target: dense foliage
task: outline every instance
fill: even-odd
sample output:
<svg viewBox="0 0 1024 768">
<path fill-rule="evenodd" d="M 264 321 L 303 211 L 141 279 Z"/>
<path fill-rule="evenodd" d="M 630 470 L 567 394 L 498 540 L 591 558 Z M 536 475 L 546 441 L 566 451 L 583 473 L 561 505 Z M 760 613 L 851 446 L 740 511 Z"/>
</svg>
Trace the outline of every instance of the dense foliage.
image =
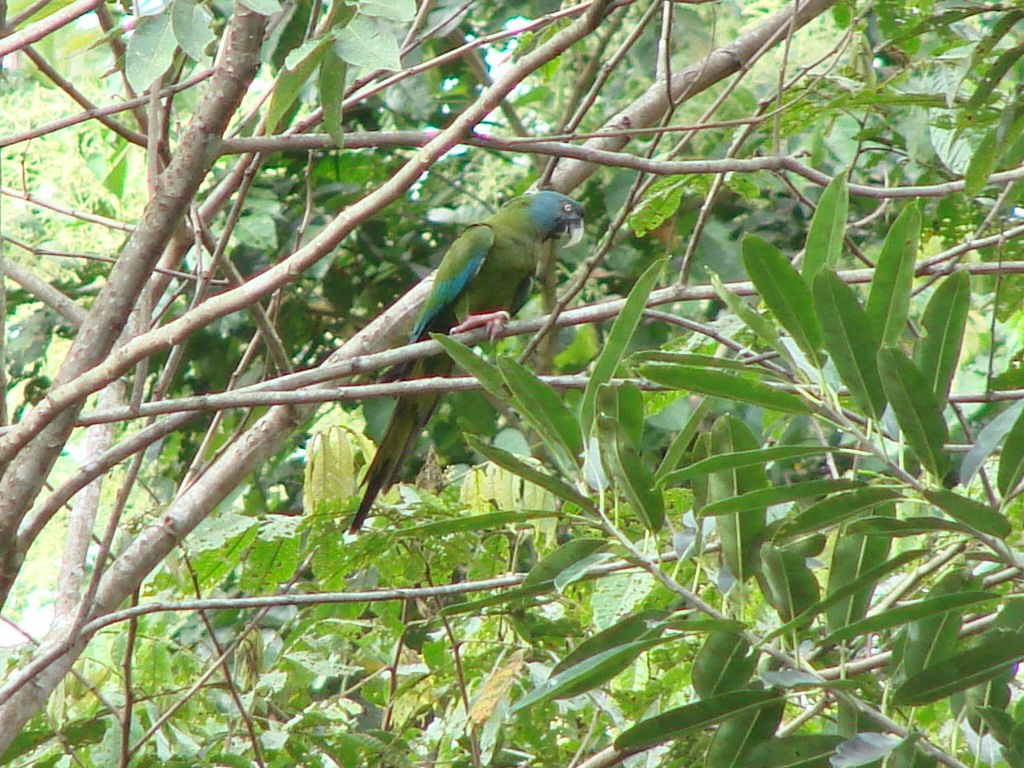
<svg viewBox="0 0 1024 768">
<path fill-rule="evenodd" d="M 1024 179 L 1024 11 L 1011 4 L 960 2 L 781 2 L 354 0 L 255 0 L 126 4 L 0 2 L 0 265 L 5 276 L 0 501 L 0 762 L 11 765 L 670 766 L 1024 766 L 1024 702 L 1014 675 L 1024 655 L 1021 495 L 1024 488 L 1020 180 Z M 483 333 L 403 346 L 429 273 L 461 228 L 533 186 L 552 186 L 584 203 L 588 239 L 540 268 L 535 296 L 500 340 Z M 394 396 L 424 385 L 450 390 L 411 461 L 359 536 L 343 533 Z M 376 381 L 390 366 L 428 354 L 449 354 L 460 367 L 451 381 Z"/>
</svg>

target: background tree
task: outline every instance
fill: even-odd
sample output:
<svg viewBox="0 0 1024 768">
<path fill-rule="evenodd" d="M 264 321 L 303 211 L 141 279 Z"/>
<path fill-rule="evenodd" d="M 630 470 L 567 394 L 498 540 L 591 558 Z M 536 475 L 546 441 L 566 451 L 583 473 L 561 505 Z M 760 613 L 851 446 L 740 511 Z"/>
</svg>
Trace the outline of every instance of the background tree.
<svg viewBox="0 0 1024 768">
<path fill-rule="evenodd" d="M 0 498 L 0 602 L 3 606 L 0 761 L 14 765 L 617 765 L 799 766 L 1024 764 L 1024 717 L 1014 673 L 1024 655 L 1019 500 L 1024 484 L 1024 419 L 1019 391 L 1020 179 L 1024 177 L 1021 10 L 1013 5 L 902 3 L 519 2 L 172 2 L 138 7 L 85 1 L 0 4 L 0 150 L 4 341 Z M 484 344 L 483 332 L 402 347 L 430 271 L 461 227 L 536 184 L 573 194 L 588 210 L 589 243 L 542 267 L 538 293 L 500 341 Z M 342 533 L 393 395 L 417 388 L 450 391 L 403 483 L 384 496 L 370 527 L 356 538 Z M 373 383 L 393 363 L 448 353 L 464 372 L 456 379 Z"/>
</svg>

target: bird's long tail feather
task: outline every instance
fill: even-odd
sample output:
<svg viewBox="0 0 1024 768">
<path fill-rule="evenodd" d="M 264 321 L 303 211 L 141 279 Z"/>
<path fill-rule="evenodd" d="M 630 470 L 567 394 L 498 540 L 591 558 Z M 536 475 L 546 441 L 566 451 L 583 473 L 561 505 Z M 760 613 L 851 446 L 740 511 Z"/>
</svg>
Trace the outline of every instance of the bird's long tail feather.
<svg viewBox="0 0 1024 768">
<path fill-rule="evenodd" d="M 440 393 L 425 393 L 405 396 L 398 399 L 376 453 L 364 477 L 365 492 L 350 525 L 349 532 L 356 533 L 365 521 L 378 495 L 388 489 L 397 479 L 401 468 L 440 399 Z M 451 371 L 452 365 L 449 359 L 438 357 L 416 364 L 409 378 L 443 376 Z"/>
</svg>

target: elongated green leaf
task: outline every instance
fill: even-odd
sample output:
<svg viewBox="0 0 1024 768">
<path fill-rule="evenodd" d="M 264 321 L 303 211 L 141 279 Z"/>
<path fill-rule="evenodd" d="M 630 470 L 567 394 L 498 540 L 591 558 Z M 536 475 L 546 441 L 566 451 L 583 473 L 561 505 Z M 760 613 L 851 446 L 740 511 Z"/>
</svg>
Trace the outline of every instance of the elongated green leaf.
<svg viewBox="0 0 1024 768">
<path fill-rule="evenodd" d="M 801 349 L 812 361 L 819 362 L 823 340 L 814 311 L 810 289 L 790 262 L 776 247 L 755 236 L 747 234 L 742 243 L 742 256 L 745 269 L 765 303 Z"/>
<path fill-rule="evenodd" d="M 848 531 L 835 542 L 828 574 L 827 596 L 835 600 L 827 610 L 828 626 L 834 630 L 860 619 L 866 615 L 877 581 L 871 579 L 859 590 L 850 592 L 843 599 L 834 597 L 851 584 L 858 583 L 864 574 L 877 568 L 876 562 L 885 565 L 891 542 L 886 538 L 850 534 Z M 886 516 L 895 516 L 895 505 L 888 504 L 878 511 Z"/>
<path fill-rule="evenodd" d="M 702 508 L 698 513 L 702 516 L 715 516 L 753 509 L 845 491 L 864 486 L 862 482 L 841 478 L 810 480 L 789 485 L 759 489 L 728 498 L 721 499 Z"/>
<path fill-rule="evenodd" d="M 523 582 L 523 587 L 529 587 L 541 583 L 554 580 L 558 575 L 578 562 L 601 550 L 607 545 L 603 539 L 589 538 L 572 539 L 550 553 L 534 566 L 527 575 Z"/>
<path fill-rule="evenodd" d="M 686 423 L 672 441 L 665 453 L 661 463 L 655 473 L 655 477 L 659 481 L 677 466 L 694 442 L 695 435 L 710 411 L 712 402 L 710 398 L 702 398 L 691 414 Z"/>
<path fill-rule="evenodd" d="M 739 768 L 745 764 L 745 756 L 757 745 L 767 742 L 775 733 L 781 721 L 785 705 L 783 701 L 775 701 L 767 704 L 760 708 L 741 713 L 723 722 L 715 733 L 707 751 L 704 763 L 708 768 Z"/>
<path fill-rule="evenodd" d="M 961 609 L 944 612 L 940 615 L 918 618 L 897 637 L 890 669 L 894 675 L 911 676 L 943 659 L 952 656 L 958 646 L 965 611 Z M 964 569 L 956 569 L 944 575 L 930 591 L 931 598 L 939 599 L 943 597 L 980 591 L 982 585 L 980 579 Z"/>
<path fill-rule="evenodd" d="M 510 358 L 498 358 L 498 370 L 514 397 L 516 406 L 545 441 L 565 471 L 578 467 L 578 459 L 583 449 L 578 420 L 564 404 L 560 395 L 549 385 L 539 379 L 516 361 Z"/>
<path fill-rule="evenodd" d="M 950 466 L 950 461 L 945 446 L 949 436 L 947 427 L 939 406 L 932 392 L 930 384 L 912 362 L 897 349 L 885 348 L 878 353 L 879 370 L 884 390 L 909 448 L 925 468 L 938 480 L 944 480 Z"/>
<path fill-rule="evenodd" d="M 800 615 L 773 630 L 763 638 L 766 642 L 807 625 L 816 616 L 825 611 L 830 613 L 838 607 L 843 609 L 842 616 L 853 612 L 845 610 L 845 604 L 853 598 L 860 601 L 859 594 L 863 592 L 870 594 L 883 577 L 900 569 L 907 564 L 930 554 L 930 550 L 915 549 L 903 552 L 882 564 L 863 572 L 854 580 L 829 593 L 826 598 L 810 606 Z M 846 625 L 841 623 L 836 625 L 836 629 Z"/>
<path fill-rule="evenodd" d="M 328 36 L 317 40 L 310 40 L 288 54 L 285 68 L 280 71 L 274 86 L 267 111 L 266 132 L 270 134 L 277 130 L 284 117 L 292 108 L 301 89 L 312 76 L 321 62 L 325 52 L 331 41 Z"/>
<path fill-rule="evenodd" d="M 716 632 L 709 635 L 695 657 L 691 671 L 692 683 L 697 694 L 704 700 L 719 694 L 740 689 L 747 685 L 756 667 L 757 655 L 751 653 L 750 643 L 739 632 Z"/>
<path fill-rule="evenodd" d="M 867 317 L 874 336 L 884 345 L 893 345 L 898 342 L 906 326 L 921 225 L 921 215 L 917 204 L 911 204 L 901 212 L 887 234 L 879 256 L 872 281 L 866 308 Z"/>
<path fill-rule="evenodd" d="M 729 692 L 667 711 L 642 721 L 623 732 L 614 742 L 618 750 L 637 750 L 646 748 L 678 738 L 691 731 L 715 725 L 732 716 L 776 702 L 784 701 L 784 696 L 772 691 L 744 690 Z"/>
<path fill-rule="evenodd" d="M 986 103 L 997 85 L 1010 69 L 1024 54 L 1024 44 L 1020 44 L 1005 51 L 990 65 L 988 69 L 978 82 L 966 105 L 968 111 L 974 112 Z"/>
<path fill-rule="evenodd" d="M 988 182 L 988 178 L 995 169 L 1001 158 L 1002 138 L 999 134 L 998 126 L 992 128 L 982 137 L 972 155 L 970 162 L 964 175 L 964 195 L 971 197 L 978 195 L 984 188 Z"/>
<path fill-rule="evenodd" d="M 976 436 L 973 445 L 969 448 L 962 461 L 960 472 L 960 480 L 962 484 L 967 485 L 981 466 L 999 446 L 1024 411 L 1024 400 L 1018 400 L 988 423 Z"/>
<path fill-rule="evenodd" d="M 746 768 L 831 768 L 830 760 L 839 744 L 845 739 L 838 735 L 816 734 L 799 734 L 768 740 L 754 746 L 746 756 L 743 763 Z"/>
<path fill-rule="evenodd" d="M 933 490 L 924 490 L 923 496 L 951 516 L 975 530 L 1001 538 L 1005 538 L 1011 533 L 1012 528 L 1007 518 L 989 505 L 965 497 L 947 489 L 937 489 Z"/>
<path fill-rule="evenodd" d="M 991 679 L 1005 672 L 1008 668 L 1024 659 L 1024 635 L 1010 632 L 993 632 L 974 647 L 941 660 L 912 676 L 897 688 L 893 696 L 893 704 L 916 706 L 932 702 Z"/>
<path fill-rule="evenodd" d="M 958 522 L 927 516 L 915 516 L 902 519 L 896 519 L 885 517 L 869 517 L 850 523 L 846 530 L 850 533 L 894 538 L 912 536 L 941 531 L 949 531 L 969 535 L 974 533 L 971 529 Z"/>
<path fill-rule="evenodd" d="M 781 353 L 785 350 L 774 325 L 750 306 L 747 301 L 737 295 L 726 286 L 717 274 L 711 273 L 712 286 L 719 297 L 734 315 L 740 319 L 747 327 L 766 343 Z"/>
<path fill-rule="evenodd" d="M 480 382 L 481 386 L 490 394 L 501 401 L 505 401 L 508 396 L 503 384 L 503 379 L 498 369 L 477 355 L 467 346 L 445 334 L 431 334 L 431 338 L 441 345 L 446 354 L 461 368 Z"/>
<path fill-rule="evenodd" d="M 926 333 L 925 337 L 919 342 L 915 359 L 926 380 L 930 382 L 932 391 L 941 407 L 946 403 L 963 342 L 970 302 L 970 275 L 965 271 L 958 271 L 950 275 L 942 281 L 930 298 L 922 318 L 922 325 Z"/>
<path fill-rule="evenodd" d="M 862 512 L 899 498 L 900 492 L 894 488 L 870 486 L 837 493 L 811 505 L 794 517 L 785 521 L 778 532 L 779 538 L 796 537 L 812 531 L 819 531 L 849 519 Z"/>
<path fill-rule="evenodd" d="M 1001 495 L 1005 498 L 1019 485 L 1024 474 L 1024 411 L 1022 411 L 1013 424 L 1006 436 L 1001 454 L 997 476 L 997 485 Z"/>
<path fill-rule="evenodd" d="M 601 414 L 598 423 L 602 454 L 616 481 L 617 486 L 624 494 L 647 528 L 654 533 L 660 530 L 664 523 L 664 502 L 661 492 L 656 486 L 653 475 L 644 465 L 629 443 L 628 439 L 617 422 Z"/>
<path fill-rule="evenodd" d="M 821 641 L 821 645 L 831 645 L 851 639 L 860 635 L 898 627 L 912 621 L 935 617 L 940 617 L 949 612 L 959 612 L 966 608 L 999 599 L 997 595 L 984 592 L 973 591 L 944 595 L 940 597 L 930 598 L 887 610 L 886 612 L 860 620 L 834 631 Z"/>
<path fill-rule="evenodd" d="M 671 485 L 710 472 L 756 465 L 763 465 L 773 461 L 780 461 L 832 453 L 847 453 L 845 449 L 820 446 L 780 445 L 743 452 L 738 452 L 724 456 L 713 456 L 690 465 L 681 469 L 670 472 L 659 479 L 663 485 Z"/>
<path fill-rule="evenodd" d="M 777 389 L 760 381 L 740 377 L 734 374 L 694 367 L 659 363 L 651 363 L 640 366 L 638 373 L 646 379 L 666 387 L 697 392 L 788 413 L 809 413 L 810 407 L 800 396 Z"/>
<path fill-rule="evenodd" d="M 833 271 L 822 270 L 814 280 L 813 292 L 815 307 L 826 347 L 840 377 L 849 389 L 855 402 L 863 412 L 876 418 L 881 418 L 886 402 L 877 366 L 878 341 L 869 330 L 866 314 L 852 291 Z"/>
<path fill-rule="evenodd" d="M 640 387 L 634 381 L 626 381 L 616 387 L 617 403 L 616 413 L 620 425 L 631 447 L 639 448 L 642 440 L 646 415 L 645 414 L 644 396 Z"/>
<path fill-rule="evenodd" d="M 840 173 L 835 176 L 822 193 L 808 230 L 802 269 L 803 277 L 809 286 L 813 283 L 814 278 L 823 268 L 834 269 L 842 252 L 849 206 L 849 194 L 845 173 Z"/>
<path fill-rule="evenodd" d="M 544 701 L 566 698 L 582 694 L 607 682 L 630 666 L 642 652 L 666 641 L 660 637 L 650 637 L 601 651 L 582 659 L 578 663 L 564 668 L 557 673 L 553 672 L 547 680 L 514 704 L 510 711 L 514 713 Z"/>
<path fill-rule="evenodd" d="M 318 86 L 323 115 L 323 123 L 324 127 L 333 140 L 340 146 L 344 145 L 344 133 L 342 125 L 342 105 L 347 67 L 345 63 L 335 52 L 332 47 L 328 47 L 325 51 L 320 67 Z"/>
<path fill-rule="evenodd" d="M 407 527 L 395 532 L 393 537 L 400 538 L 421 539 L 432 536 L 441 536 L 453 533 L 473 531 L 497 531 L 511 524 L 557 516 L 555 511 L 533 511 L 517 509 L 508 511 L 493 512 L 475 515 L 465 515 L 454 518 Z"/>
<path fill-rule="evenodd" d="M 760 579 L 766 600 L 773 606 L 783 621 L 789 621 L 807 610 L 819 600 L 819 588 L 816 580 L 805 563 L 805 558 L 782 549 L 768 541 L 761 545 L 760 554 L 762 569 Z"/>
<path fill-rule="evenodd" d="M 614 650 L 661 633 L 669 624 L 666 620 L 670 615 L 668 611 L 657 609 L 651 609 L 627 616 L 582 642 L 551 670 L 551 676 L 555 676 L 587 659 L 609 650 Z"/>
<path fill-rule="evenodd" d="M 741 582 L 749 578 L 756 569 L 760 538 L 766 525 L 766 513 L 763 507 L 725 515 L 716 519 L 725 563 L 732 574 Z M 763 466 L 757 466 L 706 475 L 706 503 L 709 504 L 766 487 L 767 481 Z M 740 451 L 752 450 L 757 447 L 757 439 L 746 425 L 735 417 L 727 415 L 718 419 L 712 427 L 709 444 L 711 454 L 725 454 Z M 699 511 L 697 499 L 697 487 L 695 484 L 695 512 Z"/>
<path fill-rule="evenodd" d="M 643 314 L 648 297 L 663 269 L 666 260 L 662 259 L 651 265 L 639 278 L 630 292 L 623 308 L 613 324 L 605 344 L 595 364 L 581 404 L 581 434 L 589 436 L 595 419 L 597 394 L 599 387 L 611 380 L 621 360 Z"/>
<path fill-rule="evenodd" d="M 514 474 L 547 490 L 559 498 L 574 504 L 584 511 L 593 511 L 593 506 L 589 499 L 580 495 L 569 485 L 558 478 L 546 473 L 508 452 L 496 447 L 487 444 L 474 436 L 467 437 L 472 448 L 497 465 L 505 468 Z"/>
</svg>

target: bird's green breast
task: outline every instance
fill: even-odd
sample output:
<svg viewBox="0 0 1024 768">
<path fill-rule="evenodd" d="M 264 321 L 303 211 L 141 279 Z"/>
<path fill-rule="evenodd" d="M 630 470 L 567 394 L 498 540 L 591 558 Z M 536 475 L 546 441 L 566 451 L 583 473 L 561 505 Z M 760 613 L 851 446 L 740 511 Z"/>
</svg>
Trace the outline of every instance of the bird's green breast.
<svg viewBox="0 0 1024 768">
<path fill-rule="evenodd" d="M 457 313 L 459 321 L 463 321 L 469 315 L 504 309 L 515 313 L 523 299 L 524 290 L 532 279 L 539 261 L 545 253 L 553 248 L 553 243 L 541 241 L 529 231 L 522 228 L 492 224 L 494 231 L 494 243 L 477 274 L 458 302 Z"/>
</svg>

